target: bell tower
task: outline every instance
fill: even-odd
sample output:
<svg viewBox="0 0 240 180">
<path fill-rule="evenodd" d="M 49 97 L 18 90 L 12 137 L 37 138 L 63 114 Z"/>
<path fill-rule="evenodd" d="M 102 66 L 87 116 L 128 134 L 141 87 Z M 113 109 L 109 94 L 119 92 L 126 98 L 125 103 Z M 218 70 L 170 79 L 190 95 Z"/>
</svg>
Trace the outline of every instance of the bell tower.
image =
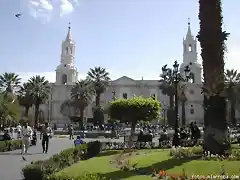
<svg viewBox="0 0 240 180">
<path fill-rule="evenodd" d="M 62 41 L 62 45 L 61 58 L 60 64 L 56 69 L 56 85 L 73 85 L 78 79 L 78 74 L 77 69 L 75 66 L 75 43 L 73 39 L 72 40 L 71 27 L 71 23 L 69 23 L 68 32 L 65 40 Z"/>
<path fill-rule="evenodd" d="M 187 33 L 186 37 L 183 38 L 183 63 L 182 63 L 180 68 L 181 74 L 184 74 L 184 70 L 185 66 L 189 66 L 191 70 L 190 74 L 191 82 L 194 83 L 201 84 L 201 66 L 197 61 L 197 41 L 192 34 L 191 30 L 190 17 L 188 20 L 188 26 Z"/>
<path fill-rule="evenodd" d="M 184 40 L 183 38 L 183 62 L 186 63 L 191 63 L 189 62 L 196 63 L 197 61 L 197 42 L 196 38 L 194 38 L 191 32 L 190 21 L 190 19 L 188 19 L 188 27 L 187 34 L 185 38 Z"/>
</svg>

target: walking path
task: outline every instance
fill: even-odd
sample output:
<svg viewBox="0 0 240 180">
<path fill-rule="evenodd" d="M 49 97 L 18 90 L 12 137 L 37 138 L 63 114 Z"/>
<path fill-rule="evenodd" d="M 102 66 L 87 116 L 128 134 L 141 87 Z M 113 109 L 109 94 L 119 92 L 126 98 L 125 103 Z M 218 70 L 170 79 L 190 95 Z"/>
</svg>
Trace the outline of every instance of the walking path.
<svg viewBox="0 0 240 180">
<path fill-rule="evenodd" d="M 0 179 L 3 180 L 19 180 L 23 179 L 21 173 L 24 166 L 31 163 L 31 161 L 42 160 L 46 159 L 53 155 L 58 153 L 63 150 L 68 148 L 73 147 L 73 142 L 68 139 L 60 139 L 54 138 L 50 140 L 50 141 L 48 154 L 44 154 L 42 153 L 42 149 L 40 141 L 38 141 L 36 146 L 32 146 L 29 150 L 29 155 L 28 155 L 23 156 L 26 157 L 27 161 L 23 161 L 20 152 L 20 150 L 16 150 L 9 152 L 0 153 Z"/>
</svg>

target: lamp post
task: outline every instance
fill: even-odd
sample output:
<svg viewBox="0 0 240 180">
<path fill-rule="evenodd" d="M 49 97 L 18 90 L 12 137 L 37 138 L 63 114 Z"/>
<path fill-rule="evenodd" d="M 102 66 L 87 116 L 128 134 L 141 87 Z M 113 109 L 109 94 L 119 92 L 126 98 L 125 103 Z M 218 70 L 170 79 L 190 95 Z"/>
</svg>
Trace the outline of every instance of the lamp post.
<svg viewBox="0 0 240 180">
<path fill-rule="evenodd" d="M 116 98 L 116 92 L 114 91 L 112 91 L 112 100 L 115 100 Z"/>
<path fill-rule="evenodd" d="M 173 65 L 173 69 L 167 68 L 167 65 L 163 66 L 162 69 L 162 73 L 165 80 L 167 76 L 169 80 L 170 78 L 174 86 L 175 94 L 175 121 L 174 130 L 173 143 L 171 143 L 175 146 L 178 146 L 180 142 L 179 129 L 179 124 L 178 103 L 178 88 L 179 82 L 185 82 L 189 80 L 190 70 L 189 66 L 185 66 L 184 73 L 185 71 L 185 77 L 182 77 L 179 71 L 179 65 L 177 61 L 175 61 Z"/>
<path fill-rule="evenodd" d="M 163 124 L 165 127 L 166 123 L 166 114 L 167 108 L 165 104 L 163 106 Z"/>
</svg>

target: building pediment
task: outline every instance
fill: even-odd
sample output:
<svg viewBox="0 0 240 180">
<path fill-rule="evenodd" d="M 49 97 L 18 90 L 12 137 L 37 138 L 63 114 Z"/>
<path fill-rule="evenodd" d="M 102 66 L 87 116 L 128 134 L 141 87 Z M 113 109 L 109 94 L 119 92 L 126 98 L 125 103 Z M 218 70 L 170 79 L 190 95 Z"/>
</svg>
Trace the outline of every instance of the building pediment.
<svg viewBox="0 0 240 180">
<path fill-rule="evenodd" d="M 117 79 L 112 81 L 112 84 L 119 85 L 136 85 L 136 81 L 135 80 L 130 78 L 126 76 L 123 76 Z"/>
</svg>

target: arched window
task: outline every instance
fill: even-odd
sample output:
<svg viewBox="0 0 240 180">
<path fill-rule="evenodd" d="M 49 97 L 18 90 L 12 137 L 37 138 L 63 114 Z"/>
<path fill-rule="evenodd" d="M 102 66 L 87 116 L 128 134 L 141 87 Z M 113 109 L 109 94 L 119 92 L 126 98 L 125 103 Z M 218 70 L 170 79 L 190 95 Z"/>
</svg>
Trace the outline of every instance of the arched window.
<svg viewBox="0 0 240 180">
<path fill-rule="evenodd" d="M 124 99 L 127 99 L 127 93 L 123 93 L 123 95 L 122 95 Z"/>
<path fill-rule="evenodd" d="M 70 53 L 68 51 L 68 47 L 65 48 L 66 54 Z"/>
<path fill-rule="evenodd" d="M 190 114 L 194 115 L 192 114 L 194 114 L 194 109 L 192 104 L 191 106 L 190 110 Z"/>
<path fill-rule="evenodd" d="M 190 83 L 195 83 L 195 77 L 194 73 L 191 72 L 189 76 L 189 79 Z"/>
<path fill-rule="evenodd" d="M 192 52 L 192 46 L 193 45 L 189 44 L 188 49 L 189 52 Z"/>
<path fill-rule="evenodd" d="M 68 75 L 64 74 L 62 76 L 62 84 L 65 85 L 67 84 L 67 76 Z"/>
</svg>

